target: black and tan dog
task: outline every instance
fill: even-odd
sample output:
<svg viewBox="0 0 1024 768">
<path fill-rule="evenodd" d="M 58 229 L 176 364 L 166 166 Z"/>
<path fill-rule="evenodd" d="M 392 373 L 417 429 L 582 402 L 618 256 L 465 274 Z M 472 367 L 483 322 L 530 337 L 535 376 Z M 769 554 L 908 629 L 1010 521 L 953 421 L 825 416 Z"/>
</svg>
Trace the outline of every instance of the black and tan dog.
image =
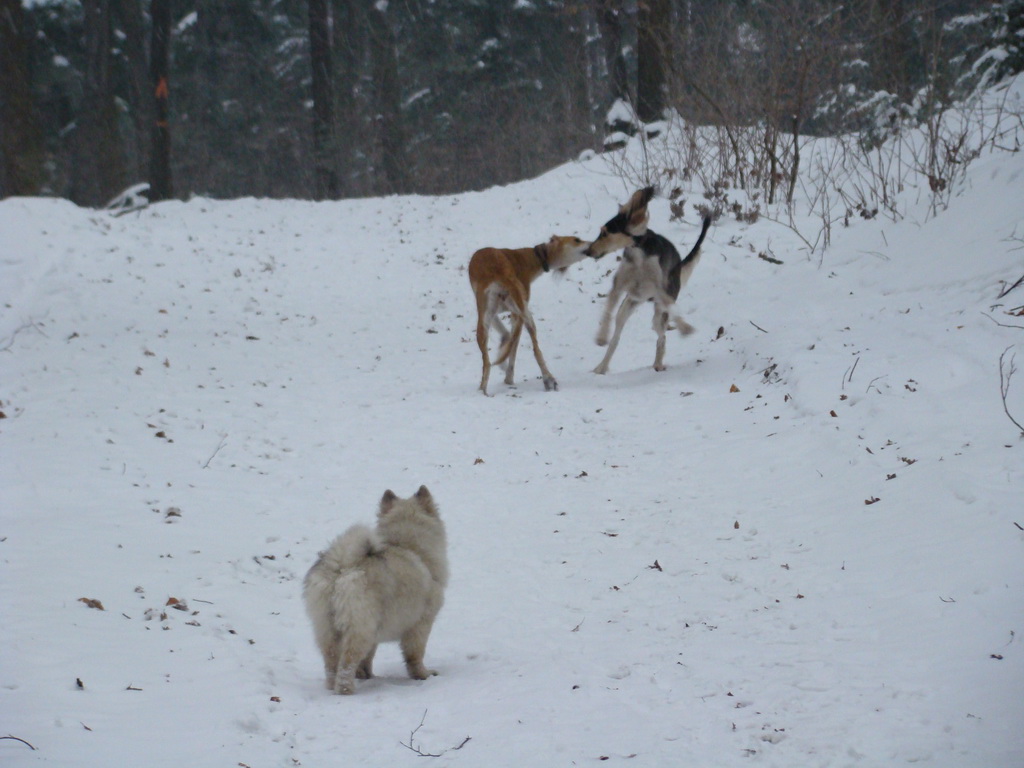
<svg viewBox="0 0 1024 768">
<path fill-rule="evenodd" d="M 488 247 L 477 250 L 471 258 L 468 269 L 471 286 L 475 295 L 478 314 L 476 336 L 482 357 L 483 370 L 479 389 L 486 395 L 491 362 L 488 351 L 488 329 L 494 327 L 500 335 L 501 340 L 497 358 L 493 364 L 506 364 L 505 383 L 511 385 L 514 380 L 515 358 L 523 326 L 528 330 L 546 390 L 557 390 L 557 382 L 547 367 L 538 343 L 535 322 L 529 309 L 530 285 L 541 273 L 554 269 L 564 271 L 572 264 L 586 257 L 591 243 L 572 236 L 552 236 L 548 242 L 533 247 L 510 249 Z M 511 334 L 498 317 L 498 312 L 509 311 L 512 317 L 512 329 Z"/>
<path fill-rule="evenodd" d="M 637 191 L 601 229 L 599 236 L 588 248 L 586 254 L 597 258 L 619 249 L 624 249 L 623 258 L 614 276 L 596 339 L 598 346 L 609 346 L 604 357 L 594 372 L 600 374 L 606 373 L 626 322 L 640 304 L 649 300 L 654 302 L 653 327 L 658 336 L 654 366 L 655 371 L 664 371 L 665 335 L 670 317 L 682 335 L 689 335 L 695 329 L 678 315 L 675 303 L 681 289 L 687 282 L 700 258 L 701 246 L 712 219 L 705 216 L 698 241 L 684 259 L 670 241 L 648 229 L 647 207 L 654 194 L 654 187 L 648 187 Z M 614 334 L 609 341 L 612 315 L 618 304 Z"/>
</svg>

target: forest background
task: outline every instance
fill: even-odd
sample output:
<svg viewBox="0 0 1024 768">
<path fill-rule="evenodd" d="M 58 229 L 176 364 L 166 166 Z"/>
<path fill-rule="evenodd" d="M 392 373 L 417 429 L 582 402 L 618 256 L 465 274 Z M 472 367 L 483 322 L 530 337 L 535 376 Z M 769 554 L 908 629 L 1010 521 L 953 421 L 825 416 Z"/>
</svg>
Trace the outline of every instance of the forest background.
<svg viewBox="0 0 1024 768">
<path fill-rule="evenodd" d="M 615 146 L 618 139 L 673 115 L 692 125 L 713 126 L 738 161 L 732 171 L 710 174 L 704 186 L 757 184 L 767 200 L 797 177 L 800 137 L 856 134 L 862 147 L 883 142 L 908 121 L 920 124 L 981 87 L 1024 69 L 1024 0 L 394 0 L 0 0 L 0 195 L 55 195 L 85 206 L 103 206 L 128 186 L 146 182 L 151 199 L 242 196 L 331 199 L 401 193 L 439 194 L 478 189 L 530 177 L 586 151 Z M 737 159 L 758 152 L 764 161 L 745 169 Z M 760 178 L 740 178 L 748 169 Z"/>
</svg>

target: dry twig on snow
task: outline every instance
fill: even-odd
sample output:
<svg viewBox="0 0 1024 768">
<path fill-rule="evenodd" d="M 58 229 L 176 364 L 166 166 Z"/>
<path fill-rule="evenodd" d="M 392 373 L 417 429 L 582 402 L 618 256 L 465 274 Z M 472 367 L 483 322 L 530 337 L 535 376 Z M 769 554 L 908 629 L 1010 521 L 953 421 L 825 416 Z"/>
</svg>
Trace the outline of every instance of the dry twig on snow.
<svg viewBox="0 0 1024 768">
<path fill-rule="evenodd" d="M 999 361 L 1000 383 L 1000 390 L 1004 411 L 1013 424 L 1024 434 L 1024 426 L 1014 418 L 1009 409 L 1007 402 L 1011 379 L 1014 374 L 1017 370 L 1014 364 L 1015 354 L 1010 358 L 1004 369 L 1004 361 L 1007 354 L 1012 347 L 1007 347 L 1000 356 Z"/>
<path fill-rule="evenodd" d="M 37 748 L 27 741 L 18 737 L 11 735 L 0 737 L 0 740 L 12 740 L 17 741 L 29 747 L 32 751 L 37 751 Z"/>
<path fill-rule="evenodd" d="M 424 757 L 440 757 L 448 752 L 461 750 L 471 739 L 468 735 L 461 743 L 455 746 L 437 753 L 426 752 L 421 747 L 416 745 L 414 741 L 415 735 L 424 725 L 427 710 L 425 710 L 420 722 L 416 728 L 411 731 L 408 743 L 403 742 L 399 742 L 401 746 L 405 747 L 419 756 Z"/>
</svg>

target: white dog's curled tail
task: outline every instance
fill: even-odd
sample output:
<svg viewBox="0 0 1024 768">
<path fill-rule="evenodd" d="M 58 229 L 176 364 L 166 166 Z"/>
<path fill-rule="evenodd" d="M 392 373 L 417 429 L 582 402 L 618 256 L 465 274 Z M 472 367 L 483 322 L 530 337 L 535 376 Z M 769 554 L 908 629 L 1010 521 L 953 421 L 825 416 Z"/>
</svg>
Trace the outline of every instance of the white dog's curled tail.
<svg viewBox="0 0 1024 768">
<path fill-rule="evenodd" d="M 362 562 L 366 557 L 381 553 L 384 549 L 384 545 L 376 531 L 362 524 L 352 526 L 346 531 L 335 539 L 328 548 L 321 556 L 321 564 L 332 572 L 337 573 L 355 566 Z"/>
</svg>

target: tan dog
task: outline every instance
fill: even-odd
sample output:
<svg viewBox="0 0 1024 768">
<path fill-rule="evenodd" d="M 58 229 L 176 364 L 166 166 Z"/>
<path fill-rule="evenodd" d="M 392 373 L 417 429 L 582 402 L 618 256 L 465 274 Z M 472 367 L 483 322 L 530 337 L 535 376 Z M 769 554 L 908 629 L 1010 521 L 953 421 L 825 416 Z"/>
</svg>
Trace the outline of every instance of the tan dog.
<svg viewBox="0 0 1024 768">
<path fill-rule="evenodd" d="M 372 678 L 372 664 L 378 643 L 399 641 L 410 678 L 421 680 L 438 673 L 423 666 L 424 652 L 432 626 L 443 602 L 448 576 L 445 529 L 428 488 L 421 486 L 413 498 L 401 499 L 388 489 L 381 499 L 376 530 L 356 524 L 334 540 L 305 576 L 303 596 L 324 661 L 327 687 L 340 695 L 355 693 L 355 678 Z"/>
<path fill-rule="evenodd" d="M 493 364 L 506 364 L 505 384 L 513 384 L 516 353 L 523 326 L 528 330 L 546 390 L 557 390 L 557 382 L 547 367 L 538 343 L 535 322 L 529 309 L 530 285 L 541 273 L 556 269 L 564 271 L 572 264 L 585 258 L 591 243 L 572 236 L 552 236 L 548 242 L 529 248 L 510 249 L 482 248 L 474 253 L 469 264 L 469 279 L 475 295 L 478 314 L 476 335 L 482 358 L 483 366 L 480 390 L 486 395 L 491 363 L 488 351 L 489 328 L 493 326 L 499 333 L 501 339 L 498 357 Z M 513 326 L 511 334 L 497 316 L 503 310 L 511 313 Z"/>
</svg>

